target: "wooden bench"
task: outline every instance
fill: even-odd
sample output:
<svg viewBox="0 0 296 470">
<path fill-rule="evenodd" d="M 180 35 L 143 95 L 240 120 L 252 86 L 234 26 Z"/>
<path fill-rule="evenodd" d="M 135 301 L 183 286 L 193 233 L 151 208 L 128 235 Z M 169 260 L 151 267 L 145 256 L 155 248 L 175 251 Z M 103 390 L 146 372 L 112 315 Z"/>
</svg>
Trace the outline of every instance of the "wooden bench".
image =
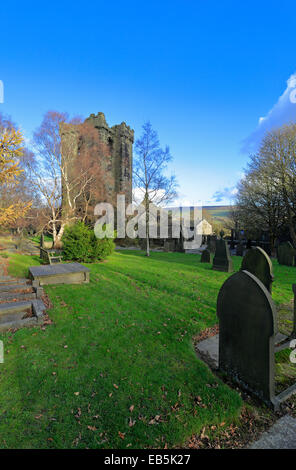
<svg viewBox="0 0 296 470">
<path fill-rule="evenodd" d="M 51 264 L 49 265 L 60 263 L 62 262 L 62 255 L 57 254 L 57 251 L 55 250 L 47 250 L 41 247 L 40 248 L 40 258 L 47 264 Z"/>
</svg>

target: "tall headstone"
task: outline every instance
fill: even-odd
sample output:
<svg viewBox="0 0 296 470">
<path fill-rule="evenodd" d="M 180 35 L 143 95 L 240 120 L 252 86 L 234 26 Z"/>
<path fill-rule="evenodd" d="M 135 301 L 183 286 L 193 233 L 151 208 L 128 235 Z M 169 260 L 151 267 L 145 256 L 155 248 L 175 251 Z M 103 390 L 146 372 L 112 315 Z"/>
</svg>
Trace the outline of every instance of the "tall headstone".
<svg viewBox="0 0 296 470">
<path fill-rule="evenodd" d="M 236 247 L 236 256 L 243 256 L 244 248 L 243 244 L 240 242 L 239 242 Z"/>
<path fill-rule="evenodd" d="M 210 235 L 212 236 L 209 236 L 208 242 L 208 246 L 210 253 L 215 253 L 216 245 L 216 238 L 218 238 L 214 235 Z"/>
<path fill-rule="evenodd" d="M 210 255 L 210 251 L 207 249 L 203 250 L 203 251 L 201 255 L 201 262 L 206 263 L 210 263 L 211 261 Z"/>
<path fill-rule="evenodd" d="M 294 311 L 293 326 L 293 330 L 291 336 L 292 338 L 296 338 L 296 284 L 292 284 L 292 288 L 294 295 Z"/>
<path fill-rule="evenodd" d="M 278 263 L 282 265 L 293 266 L 294 266 L 294 259 L 296 252 L 290 241 L 283 243 L 278 246 L 277 253 Z"/>
<path fill-rule="evenodd" d="M 44 248 L 44 235 L 42 231 L 40 238 L 40 247 L 43 248 Z"/>
<path fill-rule="evenodd" d="M 213 261 L 213 269 L 215 270 L 227 272 L 232 272 L 233 270 L 233 265 L 232 260 L 230 256 L 229 249 L 226 241 L 222 239 L 218 239 L 220 240 L 216 240 L 216 246 L 215 255 Z"/>
<path fill-rule="evenodd" d="M 248 271 L 239 271 L 228 278 L 220 290 L 217 301 L 217 313 L 219 320 L 219 368 L 248 390 L 261 399 L 267 404 L 277 408 L 278 404 L 275 394 L 274 377 L 275 360 L 274 355 L 274 343 L 277 330 L 276 309 L 270 294 L 261 281 Z"/>
<path fill-rule="evenodd" d="M 256 247 L 256 248 L 248 250 L 243 259 L 240 270 L 242 271 L 244 270 L 249 272 L 256 276 L 263 284 L 269 292 L 271 292 L 273 279 L 273 274 L 272 263 L 269 257 L 265 251 L 261 247 Z"/>
</svg>

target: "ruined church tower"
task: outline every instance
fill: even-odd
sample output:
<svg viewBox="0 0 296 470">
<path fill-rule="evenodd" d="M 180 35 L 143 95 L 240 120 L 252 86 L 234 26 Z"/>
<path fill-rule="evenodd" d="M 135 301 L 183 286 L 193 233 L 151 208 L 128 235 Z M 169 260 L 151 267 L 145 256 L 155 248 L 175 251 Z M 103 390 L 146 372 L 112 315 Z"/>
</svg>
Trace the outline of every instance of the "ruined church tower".
<svg viewBox="0 0 296 470">
<path fill-rule="evenodd" d="M 96 115 L 92 114 L 84 121 L 93 126 L 98 130 L 101 140 L 109 146 L 111 161 L 110 170 L 112 173 L 112 179 L 114 182 L 114 187 L 111 189 L 114 195 L 121 193 L 125 194 L 127 204 L 132 202 L 132 157 L 134 137 L 134 131 L 124 122 L 118 125 L 115 125 L 110 128 L 106 121 L 104 113 L 100 112 Z"/>
<path fill-rule="evenodd" d="M 111 202 L 116 205 L 116 196 L 120 193 L 125 195 L 126 204 L 132 203 L 132 167 L 134 132 L 125 122 L 109 127 L 103 113 L 99 111 L 98 115 L 92 114 L 84 121 L 89 125 L 94 127 L 99 134 L 100 141 L 107 147 L 107 154 L 104 158 L 102 167 L 104 172 L 106 187 L 102 200 L 92 201 L 94 205 L 101 202 Z M 60 126 L 62 160 L 64 155 L 68 155 L 71 161 L 77 160 L 79 152 L 79 124 L 69 124 L 63 123 Z M 65 183 L 62 178 L 62 211 L 66 214 L 70 212 L 65 191 Z M 99 153 L 94 152 L 91 158 L 100 160 L 103 156 Z M 71 164 L 67 169 L 67 175 L 71 180 Z"/>
</svg>

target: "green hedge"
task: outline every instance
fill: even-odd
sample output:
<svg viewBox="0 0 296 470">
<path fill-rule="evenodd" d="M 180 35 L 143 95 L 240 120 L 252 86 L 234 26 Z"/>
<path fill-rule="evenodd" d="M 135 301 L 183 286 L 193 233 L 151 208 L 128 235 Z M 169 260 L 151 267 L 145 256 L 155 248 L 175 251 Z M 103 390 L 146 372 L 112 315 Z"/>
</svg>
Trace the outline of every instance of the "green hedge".
<svg viewBox="0 0 296 470">
<path fill-rule="evenodd" d="M 85 262 L 92 262 L 96 260 L 103 260 L 113 252 L 116 247 L 112 238 L 108 238 L 98 239 L 95 235 L 94 230 L 89 227 L 82 222 L 77 222 L 77 223 L 66 228 L 62 238 L 63 246 L 63 258 L 66 260 Z"/>
</svg>

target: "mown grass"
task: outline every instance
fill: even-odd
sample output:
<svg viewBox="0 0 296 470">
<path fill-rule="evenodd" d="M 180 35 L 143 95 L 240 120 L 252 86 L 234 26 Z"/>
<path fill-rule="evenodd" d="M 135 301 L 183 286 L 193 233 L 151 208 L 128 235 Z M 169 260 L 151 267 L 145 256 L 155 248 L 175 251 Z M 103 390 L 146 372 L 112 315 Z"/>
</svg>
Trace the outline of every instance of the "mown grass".
<svg viewBox="0 0 296 470">
<path fill-rule="evenodd" d="M 30 236 L 29 239 L 33 242 L 37 244 L 39 247 L 40 243 L 40 240 L 41 236 L 39 235 L 33 235 L 35 236 Z M 46 235 L 44 235 L 44 241 L 47 242 L 51 242 L 53 241 L 52 236 Z"/>
<path fill-rule="evenodd" d="M 28 270 L 29 266 L 40 265 L 41 261 L 38 256 L 22 255 L 18 253 L 1 252 L 1 256 L 9 259 L 8 274 L 12 276 L 23 278 L 28 277 Z"/>
<path fill-rule="evenodd" d="M 216 300 L 219 289 L 229 274 L 213 271 L 210 264 L 199 264 L 199 256 L 174 253 L 152 253 L 149 259 L 141 252 L 124 251 L 113 254 L 107 262 L 90 265 L 91 281 L 89 285 L 55 286 L 45 288 L 54 306 L 48 313 L 54 324 L 42 328 L 25 329 L 1 335 L 5 349 L 5 363 L 0 365 L 0 447 L 16 448 L 136 448 L 181 446 L 192 433 L 198 433 L 205 426 L 229 423 L 239 416 L 242 401 L 238 393 L 221 382 L 196 356 L 192 340 L 193 336 L 216 323 Z M 290 302 L 292 295 L 291 286 L 295 268 L 281 268 L 275 263 L 275 281 L 273 289 L 273 297 L 277 303 Z M 10 254 L 10 272 L 24 274 L 29 264 L 37 263 L 36 259 Z M 235 270 L 239 269 L 242 258 L 234 257 Z"/>
</svg>

